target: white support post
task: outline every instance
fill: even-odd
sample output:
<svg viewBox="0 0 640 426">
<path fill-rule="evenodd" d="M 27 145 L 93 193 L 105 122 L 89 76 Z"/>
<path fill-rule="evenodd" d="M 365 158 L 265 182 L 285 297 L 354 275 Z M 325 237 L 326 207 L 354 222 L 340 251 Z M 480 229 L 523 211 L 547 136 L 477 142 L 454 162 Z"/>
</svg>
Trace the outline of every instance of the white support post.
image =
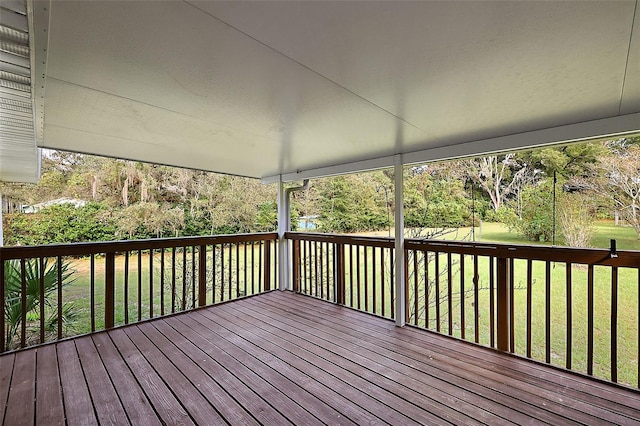
<svg viewBox="0 0 640 426">
<path fill-rule="evenodd" d="M 278 187 L 278 261 L 279 259 L 278 277 L 279 289 L 284 290 L 291 289 L 290 276 L 290 259 L 288 246 L 288 242 L 284 237 L 285 232 L 287 232 L 289 224 L 289 217 L 288 219 L 289 210 L 287 204 L 287 196 L 284 184 L 281 180 Z"/>
<path fill-rule="evenodd" d="M 404 241 L 403 185 L 403 167 L 402 154 L 397 154 L 394 159 L 395 211 L 395 286 L 395 306 L 396 326 L 405 326 L 406 311 L 405 294 L 405 276 Z"/>
</svg>

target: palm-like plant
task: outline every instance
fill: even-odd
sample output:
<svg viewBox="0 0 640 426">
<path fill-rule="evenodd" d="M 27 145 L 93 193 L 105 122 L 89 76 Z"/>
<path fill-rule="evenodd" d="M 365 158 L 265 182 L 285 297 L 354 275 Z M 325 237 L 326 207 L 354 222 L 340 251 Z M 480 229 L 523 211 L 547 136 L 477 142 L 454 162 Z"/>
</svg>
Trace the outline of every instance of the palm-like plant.
<svg viewBox="0 0 640 426">
<path fill-rule="evenodd" d="M 58 305 L 61 301 L 57 300 L 58 280 L 58 262 L 45 259 L 40 262 L 36 259 L 27 259 L 24 266 L 24 275 L 26 307 L 23 315 L 22 290 L 23 284 L 21 260 L 10 260 L 5 262 L 5 290 L 4 309 L 6 333 L 6 347 L 10 348 L 20 329 L 24 318 L 28 321 L 40 320 L 41 292 L 43 296 L 45 312 L 49 317 L 44 321 L 46 331 L 52 331 L 56 329 L 58 322 Z M 65 303 L 62 308 L 62 324 L 66 327 L 72 326 L 73 322 L 77 317 L 77 311 L 71 303 Z M 74 282 L 73 276 L 75 272 L 67 261 L 63 261 L 60 268 L 61 284 L 64 287 Z M 42 267 L 42 287 L 40 272 Z"/>
</svg>

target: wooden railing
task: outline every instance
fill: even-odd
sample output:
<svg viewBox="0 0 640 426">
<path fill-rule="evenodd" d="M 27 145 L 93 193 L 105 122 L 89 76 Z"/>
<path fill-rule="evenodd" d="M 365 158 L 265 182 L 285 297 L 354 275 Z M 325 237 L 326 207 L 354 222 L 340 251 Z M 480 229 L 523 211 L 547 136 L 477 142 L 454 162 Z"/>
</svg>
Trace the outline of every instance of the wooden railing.
<svg viewBox="0 0 640 426">
<path fill-rule="evenodd" d="M 0 352 L 42 343 L 71 335 L 82 334 L 250 295 L 277 288 L 277 233 L 263 233 L 109 242 L 0 248 L 0 292 L 0 297 L 4 302 L 4 315 L 0 315 Z"/>
<path fill-rule="evenodd" d="M 393 240 L 386 238 L 358 237 L 341 235 L 291 232 L 286 234 L 286 238 L 292 240 L 293 266 L 293 287 L 294 291 L 320 298 L 390 318 L 395 318 L 394 303 Z"/>
<path fill-rule="evenodd" d="M 640 252 L 540 246 L 529 246 L 406 239 L 405 246 L 406 321 L 410 324 L 604 379 L 640 387 L 640 267 Z M 394 252 L 392 239 L 304 233 L 286 233 L 293 245 L 293 284 L 296 291 L 392 318 L 394 305 L 393 264 Z"/>
</svg>

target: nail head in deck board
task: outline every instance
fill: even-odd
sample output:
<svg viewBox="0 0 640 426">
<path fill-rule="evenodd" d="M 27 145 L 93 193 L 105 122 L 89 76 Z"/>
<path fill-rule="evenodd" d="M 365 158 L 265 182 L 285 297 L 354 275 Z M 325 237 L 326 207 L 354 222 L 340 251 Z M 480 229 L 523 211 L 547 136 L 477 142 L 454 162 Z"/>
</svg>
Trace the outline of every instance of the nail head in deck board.
<svg viewBox="0 0 640 426">
<path fill-rule="evenodd" d="M 35 380 L 35 367 L 36 355 L 35 351 L 24 351 L 16 353 L 13 374 L 4 422 L 7 425 L 25 424 L 25 419 L 33 418 L 35 411 L 35 394 L 33 384 Z"/>
<path fill-rule="evenodd" d="M 111 340 L 107 333 L 98 333 L 92 336 L 94 343 L 108 373 L 119 395 L 122 403 L 130 421 L 134 425 L 161 425 L 160 421 L 143 391 L 131 372 L 126 366 L 123 359 Z"/>
<path fill-rule="evenodd" d="M 102 424 L 116 424 L 120 425 L 129 423 L 127 416 L 102 362 L 90 337 L 86 336 L 75 340 L 78 353 L 84 373 L 87 384 L 91 395 L 98 420 Z"/>
<path fill-rule="evenodd" d="M 238 339 L 239 335 L 228 331 L 222 324 L 216 323 L 220 326 L 215 328 L 215 333 L 223 339 L 227 340 L 225 347 L 229 354 L 237 359 L 244 359 L 243 364 L 287 395 L 295 395 L 295 402 L 317 418 L 330 424 L 354 424 L 334 408 L 315 396 L 311 392 L 315 387 L 307 380 L 303 383 L 297 383 L 286 375 L 279 372 L 277 367 L 285 365 L 279 358 L 261 351 L 267 358 L 263 360 L 254 354 L 249 344 L 243 339 Z M 197 318 L 199 313 L 193 313 L 192 318 Z"/>
<path fill-rule="evenodd" d="M 204 369 L 202 380 L 218 382 L 247 412 L 261 406 L 272 410 L 279 420 L 268 421 L 256 414 L 255 418 L 264 424 L 285 424 L 288 420 L 267 404 L 272 393 L 256 391 L 233 375 L 247 374 L 247 367 L 227 355 L 223 367 L 216 360 L 217 354 L 209 339 L 222 334 L 226 338 L 216 341 L 225 353 L 229 341 L 246 352 L 256 361 L 267 362 L 290 380 L 318 391 L 316 397 L 337 409 L 347 400 L 353 402 L 352 416 L 366 415 L 365 407 L 384 421 L 395 424 L 417 421 L 391 421 L 387 414 L 399 416 L 407 399 L 394 399 L 402 404 L 382 403 L 398 385 L 397 381 L 378 380 L 374 385 L 370 370 L 364 378 L 337 366 L 356 366 L 338 359 L 336 344 L 359 362 L 384 361 L 381 372 L 394 374 L 416 370 L 412 378 L 422 382 L 431 374 L 444 370 L 452 378 L 439 388 L 449 394 L 455 385 L 468 393 L 478 388 L 478 382 L 493 381 L 493 386 L 520 399 L 517 393 L 525 394 L 531 414 L 528 418 L 516 417 L 504 419 L 520 423 L 542 421 L 535 410 L 547 415 L 565 416 L 563 424 L 574 421 L 575 408 L 586 407 L 580 418 L 588 424 L 616 423 L 633 424 L 640 420 L 640 392 L 600 381 L 409 326 L 399 328 L 391 321 L 305 296 L 286 292 L 274 292 L 136 326 L 148 336 L 146 327 L 153 327 L 181 351 L 169 360 L 177 367 L 182 366 L 183 353 Z M 125 327 L 90 336 L 128 413 L 124 400 L 132 393 L 150 399 L 162 410 L 155 387 L 167 385 L 156 373 L 156 368 L 126 335 Z M 75 339 L 0 356 L 0 400 L 3 392 L 3 377 L 11 377 L 15 354 L 36 353 L 48 347 L 57 347 L 64 393 L 65 368 L 76 362 L 81 377 L 80 386 L 89 395 L 77 355 Z M 472 400 L 496 415 L 506 408 L 489 397 Z M 160 345 L 160 334 L 150 342 L 167 357 L 170 352 Z M 88 407 L 65 392 L 64 403 Z M 132 383 L 137 390 L 129 393 L 119 382 Z M 269 321 L 274 318 L 282 320 L 283 330 L 277 328 Z M 124 339 L 119 346 L 98 343 L 101 339 L 110 342 Z M 175 399 L 171 391 L 167 388 L 160 398 Z M 71 357 L 65 357 L 61 348 L 71 348 Z M 199 394 L 191 379 L 189 392 Z M 331 385 L 341 398 L 332 399 Z M 561 400 L 567 407 L 561 411 L 556 404 Z M 196 333 L 186 325 L 199 325 Z M 104 357 L 110 351 L 118 358 Z M 144 376 L 156 374 L 155 381 Z M 187 416 L 181 419 L 188 423 L 192 420 Z M 89 400 L 88 411 L 94 414 Z M 195 316 L 201 321 L 188 321 Z M 180 410 L 181 404 L 176 400 L 175 405 Z M 443 419 L 436 418 L 435 422 L 444 423 Z M 257 325 L 254 318 L 263 318 Z M 23 421 L 33 424 L 33 418 Z M 495 403 L 495 412 L 489 408 Z"/>
<path fill-rule="evenodd" d="M 452 386 L 435 376 L 429 377 L 420 382 L 414 379 L 413 375 L 419 375 L 420 370 L 409 370 L 406 374 L 395 371 L 389 367 L 394 364 L 393 355 L 389 358 L 377 356 L 370 359 L 355 352 L 349 354 L 348 350 L 328 342 L 334 335 L 332 331 L 327 332 L 313 331 L 317 338 L 323 338 L 327 340 L 326 346 L 341 359 L 352 361 L 356 366 L 343 363 L 339 364 L 344 368 L 347 368 L 355 374 L 368 380 L 372 383 L 382 383 L 384 388 L 405 399 L 433 413 L 459 424 L 474 424 L 478 418 L 491 424 L 505 419 L 496 418 L 494 414 L 480 408 L 471 406 L 464 398 L 451 397 L 445 391 Z M 293 344 L 305 346 L 294 337 L 287 337 L 296 335 L 295 325 L 282 323 L 283 337 L 289 339 Z M 250 315 L 252 311 L 243 309 L 240 311 L 246 315 Z M 323 346 L 316 343 L 314 338 L 308 338 L 317 347 Z M 517 417 L 518 413 L 509 412 L 510 417 Z M 358 349 L 363 353 L 369 354 L 368 350 Z M 256 314 L 261 322 L 266 319 Z M 277 330 L 269 330 L 269 333 L 277 333 Z M 416 418 L 417 414 L 413 413 L 411 417 Z M 336 341 L 342 340 L 336 336 Z M 461 408 L 461 412 L 454 411 Z"/>
<path fill-rule="evenodd" d="M 126 335 L 123 328 L 113 330 L 110 335 L 116 347 L 142 387 L 162 422 L 166 424 L 194 424 L 185 410 L 169 389 L 151 366 L 146 358 Z"/>
<path fill-rule="evenodd" d="M 36 379 L 37 383 L 36 396 L 36 424 L 49 425 L 62 424 L 64 421 L 64 412 L 56 349 L 54 345 L 46 345 L 37 349 L 37 368 Z"/>
<path fill-rule="evenodd" d="M 360 319 L 357 324 L 353 321 L 354 326 L 366 325 L 377 335 L 392 333 L 401 339 L 405 335 L 407 343 L 420 345 L 423 350 L 439 350 L 443 359 L 452 359 L 461 360 L 466 364 L 472 364 L 489 371 L 495 371 L 515 380 L 506 380 L 507 384 L 513 384 L 524 380 L 538 387 L 559 393 L 561 398 L 569 398 L 586 402 L 588 404 L 604 408 L 604 415 L 610 411 L 618 412 L 632 418 L 640 418 L 640 394 L 636 391 L 592 380 L 584 376 L 564 371 L 510 355 L 501 353 L 464 342 L 410 327 L 399 328 L 389 321 L 380 321 L 369 315 L 364 316 L 352 310 L 342 311 L 340 307 L 325 303 L 322 307 L 324 317 L 333 318 L 339 315 L 344 315 L 347 322 L 356 319 Z M 297 296 L 288 300 L 288 303 L 307 305 L 310 301 L 303 297 Z M 267 300 L 266 296 L 259 300 Z M 320 306 L 314 303 L 314 307 Z"/>
<path fill-rule="evenodd" d="M 231 424 L 240 424 L 247 425 L 258 424 L 238 402 L 228 395 L 224 389 L 213 380 L 208 380 L 205 371 L 200 367 L 190 358 L 181 351 L 179 346 L 174 343 L 163 334 L 156 327 L 157 323 L 140 324 L 140 330 L 171 360 L 190 381 L 193 386 L 198 388 L 203 395 L 213 406 L 217 408 L 224 419 Z"/>
<path fill-rule="evenodd" d="M 413 363 L 419 367 L 413 370 L 395 362 L 402 357 L 400 354 L 390 354 L 388 358 L 380 357 L 372 357 L 373 361 L 380 363 L 380 372 L 385 371 L 389 374 L 387 366 L 397 364 L 395 367 L 401 375 L 392 373 L 395 377 L 395 381 L 403 384 L 416 392 L 416 399 L 426 396 L 444 403 L 449 403 L 453 407 L 464 407 L 469 404 L 465 401 L 470 397 L 479 398 L 463 389 L 452 393 L 450 389 L 452 385 L 445 381 L 440 380 L 437 376 L 430 375 L 419 382 L 414 379 L 419 377 L 422 372 L 418 363 Z M 496 413 L 500 414 L 513 421 L 525 421 L 527 417 L 521 416 L 520 420 L 518 418 L 519 413 L 509 409 L 505 409 L 494 405 L 495 400 L 500 398 L 490 394 L 491 404 Z M 475 412 L 473 417 L 491 423 L 498 421 L 504 421 L 486 410 L 474 408 Z M 456 401 L 439 396 L 446 391 L 452 394 L 457 393 L 458 400 Z M 375 346 L 371 345 L 363 353 L 371 354 L 375 350 Z M 247 316 L 249 312 L 244 310 L 237 311 Z M 469 383 L 464 380 L 458 380 L 463 386 Z M 479 402 L 474 403 L 483 406 L 484 399 Z M 354 337 L 354 340 L 360 341 L 361 336 Z M 277 333 L 277 331 L 264 331 L 267 333 Z M 225 319 L 229 320 L 229 315 L 225 315 Z M 291 331 L 286 330 L 284 336 Z M 330 333 L 325 336 L 329 337 L 333 334 Z M 233 309 L 233 307 L 225 307 L 228 309 Z M 455 376 L 454 379 L 452 383 L 456 383 Z M 449 376 L 446 380 L 452 380 Z"/>
<path fill-rule="evenodd" d="M 87 384 L 84 377 L 74 341 L 70 340 L 57 344 L 57 351 L 66 419 L 68 424 L 75 425 L 96 424 L 97 422 L 94 412 L 93 406 Z"/>
<path fill-rule="evenodd" d="M 184 339 L 184 344 L 181 344 L 181 348 L 192 360 L 199 360 L 203 368 L 210 377 L 216 381 L 261 423 L 266 424 L 280 424 L 287 423 L 287 420 L 249 387 L 235 376 L 231 374 L 212 357 L 212 352 L 205 352 L 203 347 L 195 344 L 194 339 L 187 340 L 178 330 L 164 322 L 158 322 L 153 324 L 169 339 L 174 342 Z"/>
<path fill-rule="evenodd" d="M 15 354 L 11 353 L 12 354 L 8 354 L 0 356 L 0 406 L 2 411 L 0 411 L 0 421 L 4 418 L 9 394 L 12 375 L 14 366 Z"/>
<path fill-rule="evenodd" d="M 434 380 L 445 380 L 437 385 L 438 391 L 447 392 L 452 392 L 451 385 L 457 383 L 460 388 L 466 387 L 474 391 L 475 395 L 465 393 L 459 396 L 463 402 L 455 403 L 448 401 L 451 406 L 463 408 L 467 399 L 479 406 L 487 405 L 487 399 L 504 404 L 505 407 L 516 407 L 525 414 L 509 412 L 496 406 L 493 411 L 501 414 L 506 418 L 519 422 L 524 422 L 529 416 L 536 415 L 540 421 L 569 424 L 570 420 L 561 417 L 557 415 L 535 409 L 526 402 L 541 396 L 535 387 L 533 389 L 520 383 L 515 383 L 508 385 L 502 384 L 502 377 L 497 372 L 491 377 L 482 377 L 483 370 L 479 368 L 474 371 L 463 364 L 448 366 L 445 358 L 438 360 L 437 369 L 442 371 L 428 372 L 433 369 L 419 364 L 424 357 L 419 354 L 417 362 L 413 362 L 402 354 L 393 354 L 393 347 L 386 351 L 378 348 L 385 343 L 381 341 L 369 345 L 363 344 L 365 336 L 355 333 L 357 325 L 348 328 L 336 323 L 336 330 L 328 333 L 326 337 L 334 336 L 336 343 L 341 340 L 340 334 L 347 333 L 347 338 L 358 342 L 363 345 L 365 354 L 375 362 L 385 365 L 385 360 L 396 358 L 415 367 L 414 377 L 420 378 L 421 373 L 428 373 L 430 377 L 423 378 L 421 383 L 413 384 L 413 388 L 420 389 Z M 588 421 L 593 419 L 580 411 L 572 411 L 572 408 L 565 408 L 561 401 L 554 402 L 551 398 L 545 405 L 546 410 L 554 408 L 558 413 L 563 411 L 573 413 L 573 417 L 579 421 Z M 400 366 L 399 370 L 407 373 L 407 378 L 403 380 L 399 377 L 394 378 L 397 382 L 407 384 L 413 380 L 412 371 Z M 330 321 L 328 316 L 321 315 L 311 322 L 319 325 L 325 318 Z M 485 412 L 474 412 L 467 407 L 464 411 L 473 413 L 474 417 L 480 419 Z M 591 407 L 583 404 L 578 409 L 589 411 Z M 621 419 L 613 414 L 609 420 L 620 422 Z M 512 386 L 520 390 L 518 394 L 512 395 Z M 306 309 L 298 314 L 310 313 L 313 309 Z M 484 419 L 490 423 L 495 423 L 496 420 Z M 294 310 L 294 307 L 283 307 L 283 309 Z M 299 323 L 305 321 L 298 318 Z M 391 373 L 391 378 L 397 375 Z M 338 332 L 339 327 L 344 330 Z M 381 358 L 376 352 L 382 354 Z"/>
<path fill-rule="evenodd" d="M 513 375 L 513 380 L 506 383 L 508 387 L 506 392 L 510 391 L 512 386 L 519 387 L 523 386 L 521 382 L 526 382 L 538 387 L 562 394 L 557 396 L 559 404 L 566 404 L 575 399 L 579 405 L 584 401 L 580 408 L 592 413 L 591 405 L 599 403 L 607 406 L 608 410 L 596 409 L 599 415 L 611 422 L 624 422 L 625 418 L 619 419 L 615 414 L 608 417 L 609 410 L 615 411 L 613 407 L 618 407 L 622 415 L 635 418 L 640 416 L 640 394 L 624 389 L 619 389 L 621 393 L 631 398 L 628 402 L 630 408 L 626 409 L 618 403 L 608 404 L 608 400 L 593 399 L 591 393 L 598 390 L 598 386 L 604 388 L 618 389 L 610 386 L 601 384 L 571 373 L 567 373 L 527 361 L 523 362 L 509 355 L 501 355 L 483 348 L 463 342 L 450 339 L 443 339 L 432 333 L 410 328 L 398 328 L 387 321 L 378 321 L 370 315 L 364 316 L 360 315 L 356 312 L 347 310 L 343 314 L 355 319 L 360 319 L 362 323 L 366 322 L 382 326 L 386 330 L 376 330 L 371 332 L 378 336 L 383 335 L 385 331 L 392 331 L 399 334 L 411 333 L 421 339 L 433 338 L 437 346 L 442 347 L 441 356 L 443 360 L 457 358 L 456 354 L 460 355 L 465 362 L 457 364 L 459 369 L 464 369 L 465 365 L 474 363 L 468 357 L 467 352 L 475 352 L 480 354 L 475 364 L 479 372 L 487 370 L 486 374 L 491 372 L 487 367 L 487 357 L 495 358 L 502 363 L 498 370 L 500 374 L 495 373 L 496 384 L 504 381 L 504 374 L 514 367 L 521 369 L 529 366 L 535 370 L 530 374 Z M 305 312 L 310 312 L 321 308 L 313 304 L 314 309 L 304 308 L 310 301 L 297 295 L 293 300 L 287 299 L 286 303 L 292 305 L 290 308 L 285 307 L 288 313 L 290 309 L 299 309 Z M 563 379 L 574 383 L 578 381 L 586 382 L 590 387 L 582 393 L 573 392 L 571 385 L 567 388 L 561 386 Z M 336 315 L 335 311 L 342 308 L 329 304 L 324 304 L 319 315 L 333 322 Z M 278 294 L 259 299 L 261 304 L 266 300 L 282 297 Z M 541 373 L 554 376 L 549 380 L 540 380 Z M 431 350 L 434 345 L 430 342 L 423 350 Z M 355 321 L 351 322 L 346 318 L 346 323 L 351 323 L 353 328 L 356 328 Z M 412 345 L 416 338 L 410 338 L 407 343 Z M 456 346 L 464 352 L 454 351 Z M 582 417 L 582 413 L 577 413 L 578 417 Z M 404 353 L 406 346 L 401 346 Z M 361 342 L 361 336 L 356 339 Z"/>
<path fill-rule="evenodd" d="M 232 374 L 236 376 L 248 386 L 261 396 L 266 397 L 265 400 L 274 407 L 277 411 L 294 424 L 319 424 L 321 422 L 307 411 L 302 408 L 286 394 L 286 391 L 278 388 L 268 379 L 271 377 L 264 377 L 252 370 L 247 366 L 251 364 L 248 355 L 233 350 L 230 346 L 218 341 L 218 339 L 214 339 L 215 343 L 207 346 L 211 352 L 215 354 L 216 360 Z M 190 314 L 179 318 L 183 325 L 199 333 L 204 327 L 198 325 L 199 323 L 194 320 Z M 206 335 L 212 336 L 209 330 L 205 330 Z M 234 353 L 239 358 L 235 358 L 230 352 Z M 178 318 L 170 318 L 177 322 Z M 206 344 L 201 341 L 200 345 Z M 205 338 L 201 333 L 200 337 Z"/>
<path fill-rule="evenodd" d="M 143 354 L 158 374 L 164 381 L 175 396 L 182 404 L 196 424 L 221 424 L 225 422 L 216 411 L 202 395 L 198 391 L 194 391 L 194 387 L 186 378 L 156 346 L 141 332 L 137 326 L 133 326 L 125 329 L 125 333 Z"/>
<path fill-rule="evenodd" d="M 256 350 L 260 349 L 278 357 L 284 362 L 297 369 L 299 376 L 308 376 L 324 386 L 328 392 L 317 391 L 315 394 L 319 397 L 325 396 L 324 400 L 332 400 L 334 407 L 345 414 L 350 419 L 360 424 L 364 423 L 377 422 L 376 415 L 383 421 L 393 424 L 409 424 L 414 421 L 389 407 L 382 409 L 380 401 L 368 395 L 364 389 L 336 379 L 341 375 L 340 368 L 319 357 L 315 358 L 313 362 L 308 359 L 310 354 L 306 349 L 290 343 L 275 333 L 267 332 L 256 327 L 250 327 L 251 323 L 245 320 L 240 316 L 222 315 L 218 314 L 219 318 L 234 325 L 232 332 L 241 335 L 247 335 L 246 340 L 256 344 Z M 228 305 L 226 308 L 231 309 Z"/>
<path fill-rule="evenodd" d="M 410 418 L 418 421 L 433 424 L 441 423 L 443 420 L 436 417 L 407 401 L 411 400 L 411 398 L 404 399 L 396 394 L 394 389 L 389 390 L 388 388 L 380 386 L 376 383 L 363 377 L 369 373 L 363 369 L 343 367 L 345 363 L 349 365 L 350 361 L 336 356 L 327 355 L 327 351 L 313 344 L 308 344 L 303 340 L 294 340 L 293 344 L 302 348 L 312 347 L 310 354 L 317 351 L 320 355 L 315 358 L 315 362 L 321 363 L 323 359 L 331 359 L 331 363 L 335 363 L 343 369 L 338 368 L 337 376 L 348 377 L 357 386 L 364 389 L 381 402 L 387 405 L 387 409 L 393 407 L 405 414 Z M 412 394 L 411 397 L 420 397 L 416 394 Z M 427 405 L 430 401 L 423 400 Z"/>
</svg>

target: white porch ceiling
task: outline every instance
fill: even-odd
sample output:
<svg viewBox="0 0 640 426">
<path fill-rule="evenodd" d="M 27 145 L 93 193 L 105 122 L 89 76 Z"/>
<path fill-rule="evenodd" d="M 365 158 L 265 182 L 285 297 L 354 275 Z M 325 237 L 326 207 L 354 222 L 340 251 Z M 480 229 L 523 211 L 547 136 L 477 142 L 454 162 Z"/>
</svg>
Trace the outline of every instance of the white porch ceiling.
<svg viewBox="0 0 640 426">
<path fill-rule="evenodd" d="M 36 63 L 43 65 L 44 84 L 35 87 L 44 98 L 42 130 L 36 132 L 39 146 L 271 179 L 281 175 L 287 180 L 329 173 L 390 165 L 395 153 L 416 161 L 482 153 L 607 134 L 640 130 L 640 9 L 635 1 L 563 2 L 366 2 L 58 1 L 32 1 Z"/>
</svg>

